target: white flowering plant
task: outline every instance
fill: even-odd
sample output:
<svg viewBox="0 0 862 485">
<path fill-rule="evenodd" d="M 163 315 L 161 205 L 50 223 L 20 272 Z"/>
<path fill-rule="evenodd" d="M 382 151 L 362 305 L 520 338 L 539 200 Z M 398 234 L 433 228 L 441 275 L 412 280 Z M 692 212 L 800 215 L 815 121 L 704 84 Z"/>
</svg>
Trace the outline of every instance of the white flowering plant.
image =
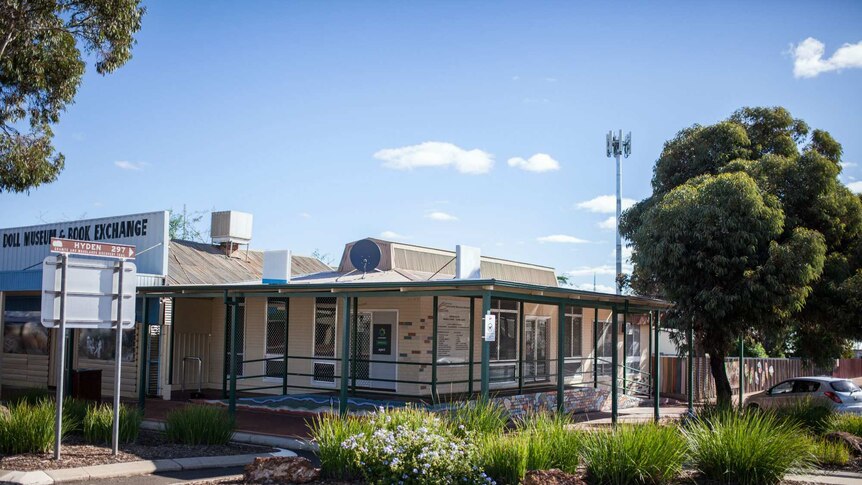
<svg viewBox="0 0 862 485">
<path fill-rule="evenodd" d="M 369 484 L 395 484 L 399 485 L 464 483 L 471 484 L 494 484 L 493 480 L 476 466 L 477 451 L 468 436 L 457 436 L 444 421 L 428 412 L 414 409 L 382 410 L 369 417 L 372 431 L 354 435 L 342 442 L 342 447 L 355 453 L 355 465 Z"/>
</svg>

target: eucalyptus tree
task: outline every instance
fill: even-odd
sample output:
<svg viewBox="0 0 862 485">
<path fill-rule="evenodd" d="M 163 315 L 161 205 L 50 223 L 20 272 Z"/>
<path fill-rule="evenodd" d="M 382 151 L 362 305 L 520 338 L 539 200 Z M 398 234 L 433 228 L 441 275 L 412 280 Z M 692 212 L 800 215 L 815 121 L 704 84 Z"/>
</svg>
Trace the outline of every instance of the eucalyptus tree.
<svg viewBox="0 0 862 485">
<path fill-rule="evenodd" d="M 653 194 L 627 211 L 621 221 L 622 234 L 632 242 L 635 268 L 630 284 L 636 292 L 669 298 L 677 304 L 667 322 L 680 330 L 692 324 L 701 346 L 711 356 L 711 368 L 720 402 L 730 402 L 731 392 L 723 362 L 739 337 L 744 335 L 784 346 L 780 349 L 823 360 L 833 355 L 841 343 L 862 334 L 857 319 L 846 317 L 854 311 L 853 301 L 862 302 L 862 282 L 860 242 L 862 235 L 862 202 L 839 181 L 842 147 L 824 130 L 810 130 L 805 121 L 794 119 L 786 109 L 778 108 L 742 108 L 726 120 L 707 126 L 695 125 L 680 131 L 663 149 L 654 169 Z"/>
<path fill-rule="evenodd" d="M 93 58 L 97 72 L 104 75 L 114 71 L 130 59 L 135 34 L 140 28 L 144 9 L 137 0 L 0 0 L 0 192 L 22 192 L 55 180 L 65 164 L 63 155 L 56 151 L 52 143 L 53 128 L 68 104 L 72 103 L 85 71 L 85 57 Z"/>
</svg>

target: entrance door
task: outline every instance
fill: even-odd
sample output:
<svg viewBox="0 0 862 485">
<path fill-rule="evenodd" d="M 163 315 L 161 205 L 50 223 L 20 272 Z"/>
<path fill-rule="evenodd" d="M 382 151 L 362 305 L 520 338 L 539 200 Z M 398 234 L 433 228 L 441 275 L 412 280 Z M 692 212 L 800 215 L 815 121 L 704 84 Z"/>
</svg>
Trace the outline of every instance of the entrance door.
<svg viewBox="0 0 862 485">
<path fill-rule="evenodd" d="M 236 337 L 237 356 L 235 362 L 236 376 L 242 376 L 244 366 L 243 362 L 244 358 L 244 340 L 245 334 L 244 301 L 239 301 L 236 311 L 236 316 L 238 327 L 238 331 Z M 224 371 L 226 376 L 230 377 L 230 366 L 232 350 L 230 346 L 231 344 L 231 335 L 233 331 L 233 319 L 229 313 L 226 323 L 225 354 L 225 360 Z M 232 309 L 228 308 L 228 312 L 232 312 Z"/>
<path fill-rule="evenodd" d="M 397 311 L 371 311 L 359 313 L 355 338 L 355 348 L 356 361 L 354 365 L 357 386 L 382 390 L 395 391 L 397 386 L 395 381 L 397 377 L 396 364 L 396 345 Z"/>
<path fill-rule="evenodd" d="M 525 365 L 524 363 L 525 380 L 534 382 L 539 381 L 546 381 L 548 377 L 548 332 L 549 318 L 545 317 L 528 317 L 525 322 L 525 334 L 524 351 Z"/>
</svg>

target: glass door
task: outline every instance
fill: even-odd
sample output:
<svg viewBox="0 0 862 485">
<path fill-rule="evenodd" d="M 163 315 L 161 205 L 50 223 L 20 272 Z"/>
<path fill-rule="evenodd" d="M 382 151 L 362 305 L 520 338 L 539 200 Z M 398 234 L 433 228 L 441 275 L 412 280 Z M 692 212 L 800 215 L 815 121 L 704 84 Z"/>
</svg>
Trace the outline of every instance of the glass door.
<svg viewBox="0 0 862 485">
<path fill-rule="evenodd" d="M 546 381 L 548 378 L 548 334 L 549 318 L 543 317 L 531 317 L 526 319 L 525 323 L 524 342 L 524 374 L 525 381 Z"/>
</svg>

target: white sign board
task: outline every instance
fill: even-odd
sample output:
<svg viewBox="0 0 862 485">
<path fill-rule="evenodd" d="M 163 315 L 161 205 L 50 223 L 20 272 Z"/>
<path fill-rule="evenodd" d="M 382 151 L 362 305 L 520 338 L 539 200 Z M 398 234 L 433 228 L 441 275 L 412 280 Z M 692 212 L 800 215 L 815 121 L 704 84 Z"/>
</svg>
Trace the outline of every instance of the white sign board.
<svg viewBox="0 0 862 485">
<path fill-rule="evenodd" d="M 487 341 L 496 341 L 496 316 L 489 313 L 484 316 L 484 339 Z"/>
<path fill-rule="evenodd" d="M 68 264 L 66 275 L 66 328 L 114 328 L 117 320 L 119 262 L 88 259 L 67 258 Z M 42 298 L 42 323 L 45 327 L 52 328 L 59 325 L 60 316 L 61 278 L 62 273 L 58 266 L 58 257 L 50 256 L 43 261 Z M 135 321 L 136 269 L 135 263 L 125 262 L 122 293 L 123 303 L 122 328 L 133 328 Z"/>
<path fill-rule="evenodd" d="M 438 354 L 438 363 L 467 363 L 469 355 L 470 335 L 470 302 L 468 298 L 442 297 L 438 300 Z"/>
</svg>

